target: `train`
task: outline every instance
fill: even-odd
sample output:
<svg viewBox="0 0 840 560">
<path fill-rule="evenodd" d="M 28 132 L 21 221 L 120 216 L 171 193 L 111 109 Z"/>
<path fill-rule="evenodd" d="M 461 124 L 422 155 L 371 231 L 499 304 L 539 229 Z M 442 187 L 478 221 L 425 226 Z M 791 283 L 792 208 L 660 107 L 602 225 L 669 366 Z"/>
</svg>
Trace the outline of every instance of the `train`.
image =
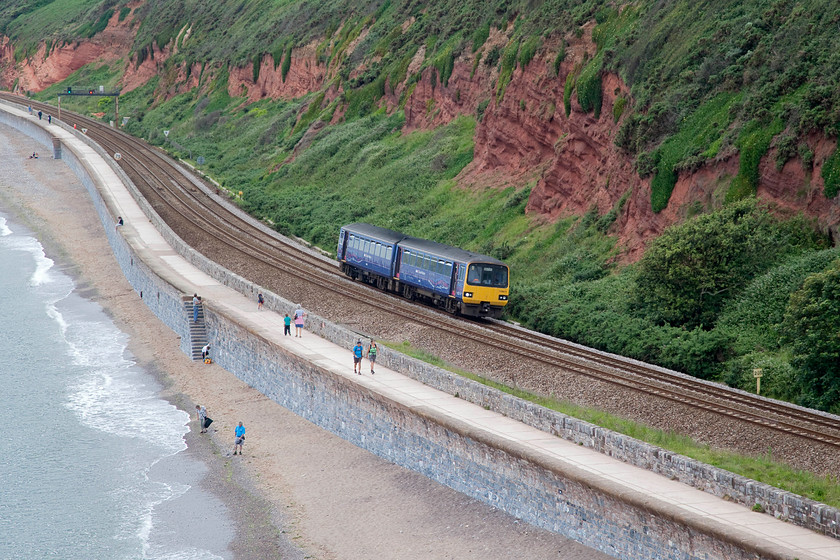
<svg viewBox="0 0 840 560">
<path fill-rule="evenodd" d="M 499 318 L 508 302 L 509 292 L 509 267 L 498 259 L 428 240 L 412 237 L 399 232 L 365 223 L 351 223 L 340 228 L 337 253 L 341 271 L 349 277 L 372 285 L 381 290 L 399 294 L 410 300 L 419 300 L 443 309 L 452 314 L 475 318 Z"/>
</svg>

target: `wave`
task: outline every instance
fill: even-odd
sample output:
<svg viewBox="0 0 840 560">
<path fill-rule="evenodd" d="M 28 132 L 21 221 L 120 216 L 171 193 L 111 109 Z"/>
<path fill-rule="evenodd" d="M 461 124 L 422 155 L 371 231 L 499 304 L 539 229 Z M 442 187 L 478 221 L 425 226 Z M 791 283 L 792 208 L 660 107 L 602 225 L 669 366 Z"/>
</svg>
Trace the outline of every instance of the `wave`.
<svg viewBox="0 0 840 560">
<path fill-rule="evenodd" d="M 7 222 L 6 217 L 0 216 L 0 237 L 11 235 L 13 233 L 11 229 L 7 226 Z"/>
<path fill-rule="evenodd" d="M 58 338 L 45 350 L 68 358 L 61 358 L 69 367 L 55 370 L 52 375 L 68 377 L 60 382 L 65 387 L 64 406 L 74 413 L 80 424 L 117 438 L 101 440 L 103 445 L 114 446 L 115 470 L 108 481 L 118 484 L 110 493 L 117 510 L 119 528 L 115 537 L 137 551 L 142 550 L 142 557 L 163 560 L 217 560 L 221 558 L 208 551 L 171 542 L 163 546 L 155 543 L 158 533 L 167 529 L 155 526 L 162 503 L 181 497 L 191 489 L 190 483 L 150 480 L 149 473 L 159 461 L 187 449 L 185 436 L 189 429 L 190 415 L 157 396 L 160 388 L 154 379 L 137 365 L 127 352 L 128 336 L 117 329 L 98 304 L 83 298 L 75 292 L 75 283 L 47 256 L 41 243 L 29 234 L 16 232 L 16 228 L 0 215 L 0 249 L 23 252 L 29 257 L 23 260 L 20 279 L 44 306 L 47 317 L 57 326 Z"/>
</svg>

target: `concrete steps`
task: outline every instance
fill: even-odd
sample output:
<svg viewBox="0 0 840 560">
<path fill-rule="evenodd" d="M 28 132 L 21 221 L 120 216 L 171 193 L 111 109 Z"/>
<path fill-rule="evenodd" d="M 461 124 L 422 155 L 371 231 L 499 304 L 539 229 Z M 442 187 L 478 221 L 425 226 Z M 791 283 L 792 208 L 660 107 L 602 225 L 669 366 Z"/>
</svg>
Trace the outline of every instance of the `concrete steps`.
<svg viewBox="0 0 840 560">
<path fill-rule="evenodd" d="M 188 320 L 190 336 L 190 355 L 193 360 L 202 360 L 201 350 L 208 342 L 203 310 L 203 305 L 198 304 L 195 309 L 191 297 L 187 296 L 183 298 L 185 312 Z M 194 321 L 195 313 L 197 307 L 197 320 Z"/>
</svg>

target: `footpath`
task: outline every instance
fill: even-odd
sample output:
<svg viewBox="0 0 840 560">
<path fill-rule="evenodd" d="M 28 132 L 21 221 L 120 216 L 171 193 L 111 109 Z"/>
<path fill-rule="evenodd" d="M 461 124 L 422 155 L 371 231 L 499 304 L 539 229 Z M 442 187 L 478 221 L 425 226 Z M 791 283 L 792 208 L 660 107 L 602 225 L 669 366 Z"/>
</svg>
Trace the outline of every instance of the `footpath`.
<svg viewBox="0 0 840 560">
<path fill-rule="evenodd" d="M 287 368 L 291 377 L 296 367 L 304 370 L 293 383 L 320 383 L 307 376 L 329 375 L 334 397 L 364 395 L 365 402 L 382 401 L 375 428 L 381 432 L 422 424 L 427 431 L 411 440 L 382 435 L 371 450 L 520 517 L 618 558 L 760 558 L 812 560 L 840 560 L 839 541 L 628 464 L 429 386 L 378 363 L 375 375 L 371 376 L 365 359 L 362 376 L 354 374 L 349 348 L 308 332 L 301 338 L 283 336 L 283 312 L 258 311 L 250 294 L 246 296 L 215 279 L 177 252 L 148 218 L 117 172 L 104 157 L 72 132 L 52 125 L 47 135 L 84 165 L 114 223 L 120 215 L 126 224 L 113 230 L 128 245 L 133 265 L 135 254 L 155 277 L 179 293 L 182 299 L 198 292 L 203 298 L 213 350 L 210 354 L 236 375 L 239 361 L 220 357 L 235 343 L 217 323 L 228 321 L 273 347 L 282 363 L 311 364 Z M 421 448 L 417 454 L 395 448 L 403 441 L 416 441 Z M 28 118 L 26 111 L 3 103 L 1 109 L 15 117 Z M 286 407 L 292 395 L 266 394 Z M 531 490 L 548 495 L 531 502 Z M 282 375 L 268 367 L 261 375 Z M 353 435 L 365 445 L 371 436 Z M 142 295 L 151 308 L 152 293 Z M 304 416 L 309 404 L 294 411 Z M 447 454 L 444 462 L 429 454 Z M 320 412 L 308 418 L 317 424 Z M 189 318 L 181 302 L 186 324 Z M 270 357 L 261 361 L 279 363 Z"/>
</svg>

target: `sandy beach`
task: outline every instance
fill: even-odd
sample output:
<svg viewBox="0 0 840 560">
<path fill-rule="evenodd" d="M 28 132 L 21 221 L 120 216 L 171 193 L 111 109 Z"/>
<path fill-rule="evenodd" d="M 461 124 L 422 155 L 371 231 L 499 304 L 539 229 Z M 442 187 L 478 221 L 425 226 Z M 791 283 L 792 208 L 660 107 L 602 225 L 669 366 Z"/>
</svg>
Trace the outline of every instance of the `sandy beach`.
<svg viewBox="0 0 840 560">
<path fill-rule="evenodd" d="M 208 473 L 201 484 L 224 500 L 238 533 L 231 547 L 231 556 L 238 559 L 284 558 L 349 559 L 498 559 L 525 558 L 598 559 L 607 557 L 566 539 L 531 526 L 486 505 L 360 449 L 289 412 L 218 366 L 193 362 L 179 350 L 179 339 L 145 307 L 117 266 L 86 190 L 62 162 L 50 159 L 44 147 L 6 127 L 0 125 L 0 143 L 11 145 L 19 160 L 0 162 L 0 207 L 33 230 L 45 246 L 48 256 L 67 264 L 83 295 L 101 304 L 130 339 L 129 349 L 139 364 L 155 374 L 165 388 L 162 396 L 189 413 L 199 402 L 215 421 L 209 434 L 199 434 L 195 420 L 187 437 L 188 452 L 208 466 Z M 231 456 L 234 426 L 241 420 L 248 431 L 243 456 Z M 22 190 L 14 179 L 24 172 L 34 178 Z M 34 150 L 43 155 L 39 160 L 26 159 Z"/>
</svg>

